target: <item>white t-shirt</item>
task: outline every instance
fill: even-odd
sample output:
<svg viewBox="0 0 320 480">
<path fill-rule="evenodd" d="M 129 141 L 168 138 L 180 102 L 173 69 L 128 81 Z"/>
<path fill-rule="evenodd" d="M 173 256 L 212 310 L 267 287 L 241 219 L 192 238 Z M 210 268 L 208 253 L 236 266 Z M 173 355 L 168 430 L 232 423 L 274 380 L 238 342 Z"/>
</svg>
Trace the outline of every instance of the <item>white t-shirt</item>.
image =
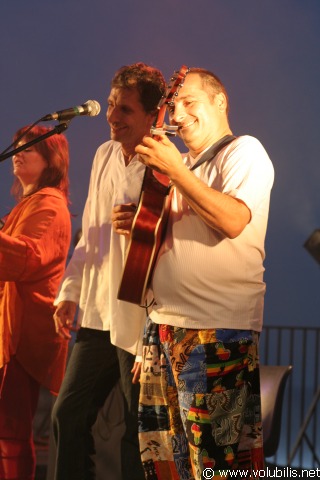
<svg viewBox="0 0 320 480">
<path fill-rule="evenodd" d="M 113 230 L 111 222 L 111 212 L 114 205 L 133 202 L 138 204 L 145 167 L 134 157 L 126 167 L 120 143 L 109 140 L 98 148 L 93 163 L 90 180 L 89 191 L 82 219 L 82 236 L 67 267 L 55 304 L 65 300 L 73 301 L 79 305 L 78 323 L 83 327 L 101 330 L 110 330 L 111 342 L 115 345 L 128 351 L 135 355 L 141 354 L 141 341 L 145 320 L 145 312 L 143 308 L 129 303 L 117 300 L 117 294 L 122 275 L 126 249 L 128 241 L 125 236 L 117 234 Z"/>
<path fill-rule="evenodd" d="M 166 237 L 160 251 L 154 273 L 152 285 L 156 302 L 151 313 L 152 320 L 157 323 L 163 323 L 179 327 L 200 329 L 217 328 L 248 329 L 261 331 L 262 325 L 265 284 L 263 279 L 265 251 L 264 246 L 269 207 L 270 193 L 274 178 L 273 166 L 264 148 L 258 140 L 249 136 L 243 136 L 236 139 L 219 153 L 213 161 L 206 162 L 194 170 L 194 174 L 214 189 L 242 200 L 251 211 L 251 221 L 237 238 L 230 239 L 206 225 L 187 203 L 178 191 L 174 192 Z M 188 155 L 185 159 L 186 164 L 191 167 L 197 160 Z"/>
</svg>

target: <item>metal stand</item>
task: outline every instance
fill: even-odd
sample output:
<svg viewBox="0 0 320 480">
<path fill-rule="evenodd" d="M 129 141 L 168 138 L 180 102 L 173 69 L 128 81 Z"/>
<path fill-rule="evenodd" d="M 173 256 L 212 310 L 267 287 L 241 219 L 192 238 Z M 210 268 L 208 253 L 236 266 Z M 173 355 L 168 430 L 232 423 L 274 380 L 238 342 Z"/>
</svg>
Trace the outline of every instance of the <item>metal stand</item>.
<svg viewBox="0 0 320 480">
<path fill-rule="evenodd" d="M 288 458 L 288 464 L 290 467 L 292 460 L 293 460 L 298 449 L 301 444 L 303 439 L 305 439 L 307 443 L 309 448 L 313 455 L 313 459 L 320 467 L 320 462 L 319 458 L 316 453 L 314 446 L 307 435 L 306 431 L 311 418 L 314 414 L 318 402 L 320 397 L 320 384 L 313 398 L 307 414 L 301 427 L 296 441 L 294 446 Z M 314 259 L 320 264 L 320 229 L 313 230 L 313 232 L 305 242 L 304 246 Z"/>
<path fill-rule="evenodd" d="M 0 162 L 1 162 L 10 157 L 26 149 L 30 146 L 43 140 L 55 134 L 59 134 L 61 133 L 68 128 L 69 121 L 66 121 L 66 122 L 56 125 L 53 129 L 46 133 L 34 139 L 29 142 L 24 144 L 17 148 L 11 151 L 4 153 L 0 155 Z"/>
<path fill-rule="evenodd" d="M 304 438 L 308 445 L 313 455 L 313 459 L 320 467 L 320 461 L 314 446 L 307 435 L 306 431 L 309 423 L 314 413 L 318 403 L 320 396 L 320 385 L 318 388 L 314 396 L 306 416 L 298 434 L 297 439 L 293 448 L 288 458 L 288 465 L 290 466 L 295 456 L 297 451 L 301 444 Z"/>
</svg>

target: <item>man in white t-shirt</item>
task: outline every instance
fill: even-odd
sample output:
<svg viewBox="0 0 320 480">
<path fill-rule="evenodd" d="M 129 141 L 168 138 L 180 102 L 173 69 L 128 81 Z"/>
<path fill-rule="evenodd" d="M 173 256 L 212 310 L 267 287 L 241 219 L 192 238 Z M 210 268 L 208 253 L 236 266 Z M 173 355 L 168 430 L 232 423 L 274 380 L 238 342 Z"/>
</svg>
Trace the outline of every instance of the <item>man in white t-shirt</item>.
<svg viewBox="0 0 320 480">
<path fill-rule="evenodd" d="M 139 412 L 139 436 L 143 465 L 150 479 L 167 480 L 178 478 L 201 480 L 205 470 L 206 478 L 229 478 L 227 470 L 247 470 L 251 479 L 254 471 L 264 468 L 259 377 L 258 340 L 262 325 L 265 285 L 263 279 L 264 243 L 268 217 L 270 194 L 274 177 L 273 165 L 259 140 L 249 136 L 234 137 L 229 126 L 227 93 L 219 78 L 207 70 L 194 68 L 189 71 L 183 84 L 169 109 L 171 124 L 178 126 L 178 133 L 190 151 L 183 157 L 165 135 L 155 139 L 146 136 L 136 150 L 144 164 L 161 172 L 170 178 L 174 188 L 166 235 L 157 259 L 152 282 L 152 288 L 155 299 L 144 341 Z"/>
<path fill-rule="evenodd" d="M 113 78 L 108 101 L 107 118 L 111 131 L 111 140 L 98 147 L 93 163 L 88 195 L 83 215 L 81 238 L 68 265 L 55 303 L 57 307 L 54 318 L 57 332 L 62 336 L 69 338 L 77 307 L 79 328 L 68 364 L 66 374 L 52 414 L 57 453 L 55 480 L 90 480 L 95 478 L 93 456 L 94 446 L 91 428 L 97 417 L 98 411 L 120 377 L 124 398 L 126 430 L 121 443 L 122 480 L 142 480 L 144 476 L 139 455 L 138 434 L 139 363 L 135 361 L 137 355 L 141 355 L 143 330 L 146 316 L 144 308 L 117 300 L 117 291 L 120 283 L 128 237 L 118 235 L 113 231 L 112 220 L 122 232 L 126 234 L 127 222 L 131 222 L 139 199 L 145 168 L 137 159 L 135 147 L 149 131 L 157 112 L 157 105 L 165 90 L 165 83 L 160 71 L 141 62 L 119 69 Z M 123 204 L 119 213 L 114 207 Z"/>
</svg>

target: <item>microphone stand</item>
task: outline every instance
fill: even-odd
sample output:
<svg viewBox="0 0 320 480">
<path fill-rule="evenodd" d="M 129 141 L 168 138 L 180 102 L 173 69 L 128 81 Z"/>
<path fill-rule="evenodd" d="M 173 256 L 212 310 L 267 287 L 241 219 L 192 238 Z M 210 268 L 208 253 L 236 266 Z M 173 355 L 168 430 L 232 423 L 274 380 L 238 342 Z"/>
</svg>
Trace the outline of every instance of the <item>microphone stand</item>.
<svg viewBox="0 0 320 480">
<path fill-rule="evenodd" d="M 66 130 L 68 128 L 69 124 L 70 121 L 65 121 L 67 122 L 60 123 L 53 128 L 53 129 L 46 133 L 34 139 L 29 142 L 24 144 L 17 148 L 6 153 L 0 155 L 0 163 L 9 157 L 11 157 L 14 155 L 43 140 L 55 134 L 59 134 Z"/>
</svg>

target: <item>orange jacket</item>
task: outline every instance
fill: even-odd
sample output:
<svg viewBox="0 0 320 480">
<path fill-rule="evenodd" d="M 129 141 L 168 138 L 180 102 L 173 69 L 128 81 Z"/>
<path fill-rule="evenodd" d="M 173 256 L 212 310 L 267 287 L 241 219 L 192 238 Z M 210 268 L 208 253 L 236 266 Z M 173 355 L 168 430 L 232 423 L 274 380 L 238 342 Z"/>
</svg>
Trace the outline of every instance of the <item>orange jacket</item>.
<svg viewBox="0 0 320 480">
<path fill-rule="evenodd" d="M 57 394 L 64 374 L 68 343 L 56 334 L 53 319 L 53 302 L 64 270 L 71 238 L 70 216 L 65 199 L 59 190 L 47 187 L 24 199 L 14 207 L 8 216 L 4 226 L 0 233 L 0 369 L 9 361 L 13 354 L 27 372 L 41 384 L 48 388 L 52 393 Z"/>
</svg>

